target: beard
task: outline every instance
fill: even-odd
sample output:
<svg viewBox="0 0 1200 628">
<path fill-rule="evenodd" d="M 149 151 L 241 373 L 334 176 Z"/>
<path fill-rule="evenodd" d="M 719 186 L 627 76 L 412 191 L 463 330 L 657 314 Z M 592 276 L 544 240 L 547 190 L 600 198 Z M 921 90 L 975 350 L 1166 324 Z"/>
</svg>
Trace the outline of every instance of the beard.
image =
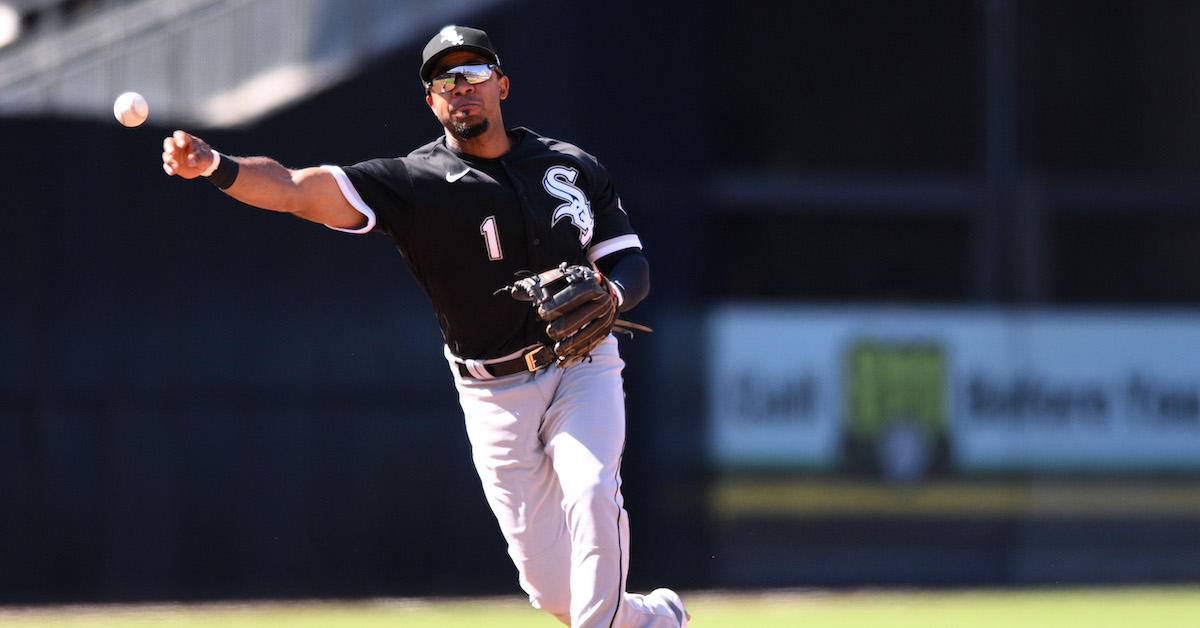
<svg viewBox="0 0 1200 628">
<path fill-rule="evenodd" d="M 454 123 L 451 128 L 455 137 L 460 140 L 469 140 L 481 136 L 489 129 L 490 123 L 489 118 L 484 118 L 476 124 L 462 123 Z"/>
</svg>

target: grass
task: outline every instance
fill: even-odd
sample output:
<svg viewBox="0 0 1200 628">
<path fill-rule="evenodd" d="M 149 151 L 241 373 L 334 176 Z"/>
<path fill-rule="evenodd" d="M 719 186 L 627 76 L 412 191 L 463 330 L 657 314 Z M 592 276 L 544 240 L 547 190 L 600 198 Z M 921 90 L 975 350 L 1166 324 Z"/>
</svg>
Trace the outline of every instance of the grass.
<svg viewBox="0 0 1200 628">
<path fill-rule="evenodd" d="M 872 628 L 949 628 L 1052 627 L 1125 628 L 1133 626 L 1153 626 L 1157 628 L 1194 628 L 1200 625 L 1200 586 L 1181 587 L 1071 588 L 1027 590 L 801 592 L 787 591 L 733 594 L 691 593 L 684 596 L 693 617 L 691 628 Z M 0 608 L 0 625 L 12 628 L 389 628 L 551 628 L 561 625 L 544 613 L 532 609 L 520 597 L 476 600 L 384 600 L 353 602 L 100 606 L 25 608 Z"/>
<path fill-rule="evenodd" d="M 693 604 L 696 628 L 751 626 L 758 628 L 806 627 L 813 628 L 883 627 L 894 628 L 1043 628 L 1094 628 L 1146 626 L 1178 628 L 1200 626 L 1200 588 L 1121 588 L 1117 589 L 1050 589 L 1023 591 L 1012 590 L 941 592 L 920 591 L 902 592 L 813 593 L 807 596 L 776 595 L 700 598 Z M 752 613 L 753 620 L 745 621 L 744 613 Z"/>
</svg>

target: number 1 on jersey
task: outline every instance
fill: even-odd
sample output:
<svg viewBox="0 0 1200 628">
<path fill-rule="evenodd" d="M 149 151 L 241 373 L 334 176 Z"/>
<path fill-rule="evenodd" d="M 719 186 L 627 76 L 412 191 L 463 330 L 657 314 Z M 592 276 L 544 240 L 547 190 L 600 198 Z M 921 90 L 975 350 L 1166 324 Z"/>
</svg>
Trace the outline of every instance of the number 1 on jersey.
<svg viewBox="0 0 1200 628">
<path fill-rule="evenodd" d="M 483 222 L 480 227 L 480 232 L 484 237 L 489 261 L 498 261 L 503 259 L 503 255 L 500 243 L 495 216 L 489 216 Z"/>
</svg>

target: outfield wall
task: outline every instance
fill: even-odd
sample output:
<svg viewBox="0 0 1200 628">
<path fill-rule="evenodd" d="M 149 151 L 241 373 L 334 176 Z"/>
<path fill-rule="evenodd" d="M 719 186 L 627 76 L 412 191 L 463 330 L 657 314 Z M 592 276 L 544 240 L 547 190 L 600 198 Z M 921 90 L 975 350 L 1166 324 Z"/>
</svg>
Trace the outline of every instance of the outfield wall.
<svg viewBox="0 0 1200 628">
<path fill-rule="evenodd" d="M 1200 499 L 1200 313 L 1188 310 L 1096 310 L 898 307 L 839 307 L 741 303 L 712 309 L 707 319 L 708 450 L 715 477 L 708 501 L 715 547 L 711 563 L 715 579 L 727 587 L 813 583 L 1030 584 L 1200 579 Z"/>
</svg>

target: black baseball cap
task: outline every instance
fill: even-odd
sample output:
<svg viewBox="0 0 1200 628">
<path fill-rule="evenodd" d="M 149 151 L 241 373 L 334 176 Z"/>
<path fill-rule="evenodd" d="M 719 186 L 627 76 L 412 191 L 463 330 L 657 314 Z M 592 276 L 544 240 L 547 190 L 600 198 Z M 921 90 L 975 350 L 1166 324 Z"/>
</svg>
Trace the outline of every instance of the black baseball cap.
<svg viewBox="0 0 1200 628">
<path fill-rule="evenodd" d="M 431 76 L 441 58 L 452 52 L 461 51 L 468 51 L 480 54 L 499 67 L 500 62 L 487 34 L 483 30 L 462 26 L 450 25 L 445 27 L 428 42 L 423 51 L 423 61 L 420 71 L 420 78 L 424 83 L 428 83 Z"/>
</svg>

